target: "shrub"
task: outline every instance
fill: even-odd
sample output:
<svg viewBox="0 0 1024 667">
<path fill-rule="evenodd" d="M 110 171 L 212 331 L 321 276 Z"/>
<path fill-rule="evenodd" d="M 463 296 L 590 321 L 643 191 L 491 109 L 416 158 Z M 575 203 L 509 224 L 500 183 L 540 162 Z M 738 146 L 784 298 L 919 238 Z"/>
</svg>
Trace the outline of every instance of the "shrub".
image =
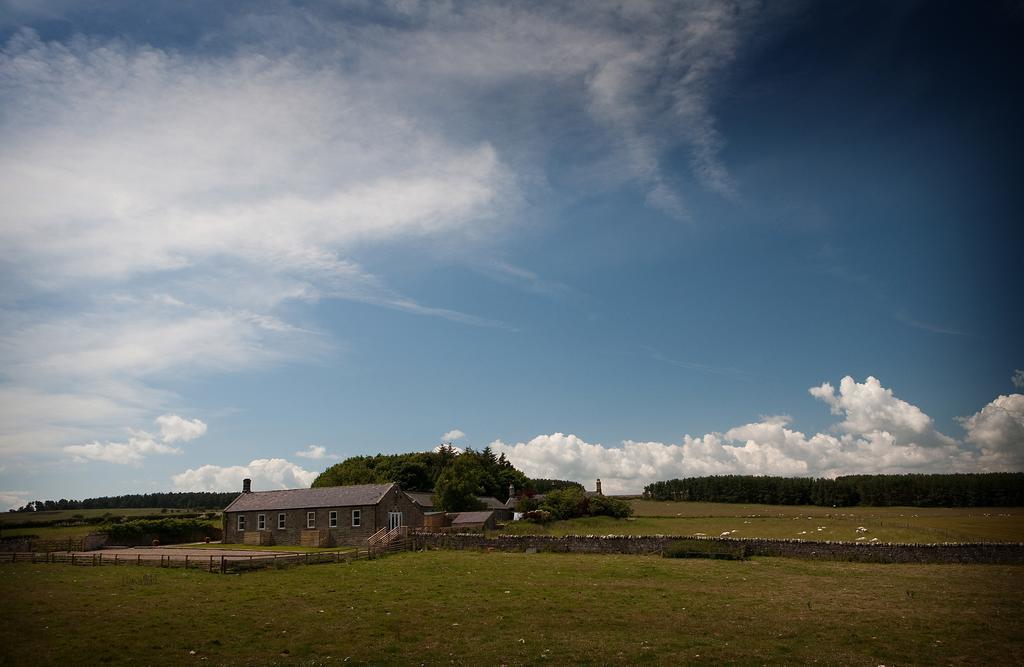
<svg viewBox="0 0 1024 667">
<path fill-rule="evenodd" d="M 207 537 L 219 538 L 220 531 L 207 522 L 196 519 L 180 519 L 167 518 L 151 520 L 136 520 L 112 524 L 100 531 L 107 534 L 112 542 L 143 544 L 155 539 L 168 544 L 196 541 L 200 541 Z"/>
</svg>

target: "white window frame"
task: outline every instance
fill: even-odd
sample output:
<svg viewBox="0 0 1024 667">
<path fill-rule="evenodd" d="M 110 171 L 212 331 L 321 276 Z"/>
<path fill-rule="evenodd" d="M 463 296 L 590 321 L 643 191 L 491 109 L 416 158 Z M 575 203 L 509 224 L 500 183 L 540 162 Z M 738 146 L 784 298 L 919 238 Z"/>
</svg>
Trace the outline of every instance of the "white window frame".
<svg viewBox="0 0 1024 667">
<path fill-rule="evenodd" d="M 266 530 L 266 514 L 260 513 L 257 517 L 257 530 L 262 531 Z"/>
<path fill-rule="evenodd" d="M 307 511 L 306 516 L 306 521 L 307 529 L 314 529 L 316 526 L 316 511 Z"/>
<path fill-rule="evenodd" d="M 246 516 L 243 514 L 239 514 L 237 517 L 237 530 L 243 533 L 246 529 Z"/>
<path fill-rule="evenodd" d="M 351 513 L 351 527 L 361 527 L 361 509 L 354 509 Z"/>
<path fill-rule="evenodd" d="M 280 530 L 284 530 L 286 527 L 286 513 L 279 513 L 278 516 L 277 528 Z"/>
<path fill-rule="evenodd" d="M 338 512 L 335 510 L 331 510 L 329 513 L 329 528 L 338 528 Z"/>
</svg>

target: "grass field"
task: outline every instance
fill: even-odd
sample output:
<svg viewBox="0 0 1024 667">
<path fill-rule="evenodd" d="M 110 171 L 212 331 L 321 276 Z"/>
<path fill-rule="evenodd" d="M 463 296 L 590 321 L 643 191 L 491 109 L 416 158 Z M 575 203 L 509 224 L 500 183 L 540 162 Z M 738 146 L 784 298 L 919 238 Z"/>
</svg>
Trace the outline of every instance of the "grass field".
<svg viewBox="0 0 1024 667">
<path fill-rule="evenodd" d="M 512 524 L 505 529 L 506 533 L 566 535 L 570 534 L 695 535 L 718 536 L 727 532 L 733 537 L 781 538 L 826 541 L 868 541 L 930 543 L 956 541 L 1024 542 L 1024 508 L 877 508 L 863 507 L 839 508 L 647 501 L 632 500 L 635 516 L 628 520 L 616 520 L 605 517 L 595 517 L 556 522 L 543 526 L 523 522 Z"/>
<path fill-rule="evenodd" d="M 12 665 L 119 664 L 292 665 L 371 664 L 490 665 L 553 664 L 897 664 L 1021 664 L 1024 660 L 1024 568 L 1018 566 L 878 565 L 761 559 L 739 562 L 661 559 L 656 557 L 434 551 L 400 554 L 377 560 L 259 571 L 231 577 L 176 569 L 18 565 L 0 565 L 0 663 Z"/>
<path fill-rule="evenodd" d="M 0 512 L 0 528 L 9 524 L 29 521 L 38 522 L 72 521 L 81 518 L 87 519 L 107 516 L 118 517 L 131 517 L 150 516 L 173 517 L 180 514 L 195 514 L 197 510 L 186 509 L 142 508 L 116 508 L 112 509 L 82 509 L 28 512 Z"/>
</svg>

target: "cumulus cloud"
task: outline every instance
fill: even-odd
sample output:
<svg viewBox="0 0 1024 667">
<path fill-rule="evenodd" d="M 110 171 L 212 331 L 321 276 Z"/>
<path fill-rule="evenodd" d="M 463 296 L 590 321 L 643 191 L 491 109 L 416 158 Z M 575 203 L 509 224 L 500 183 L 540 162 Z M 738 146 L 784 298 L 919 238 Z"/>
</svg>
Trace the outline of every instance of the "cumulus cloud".
<svg viewBox="0 0 1024 667">
<path fill-rule="evenodd" d="M 458 429 L 452 429 L 441 436 L 441 441 L 448 443 L 463 439 L 465 437 L 465 433 Z"/>
<path fill-rule="evenodd" d="M 166 414 L 156 418 L 155 423 L 159 426 L 160 434 L 156 435 L 140 430 L 131 430 L 129 439 L 122 442 L 103 442 L 95 441 L 84 444 L 64 446 L 63 451 L 76 461 L 83 462 L 91 460 L 126 465 L 138 465 L 147 456 L 153 454 L 181 454 L 182 450 L 170 443 L 189 441 L 199 437 L 206 432 L 207 425 L 199 419 L 189 420 L 173 414 Z"/>
<path fill-rule="evenodd" d="M 613 493 L 639 492 L 649 482 L 677 477 L 733 474 L 831 477 L 846 474 L 933 472 L 940 473 L 974 471 L 987 464 L 959 442 L 935 430 L 932 420 L 917 407 L 900 399 L 871 376 L 861 383 L 845 376 L 838 392 L 827 382 L 809 392 L 829 405 L 833 413 L 844 418 L 831 433 L 816 433 L 808 435 L 791 427 L 789 416 L 765 416 L 758 421 L 702 436 L 684 435 L 678 444 L 626 441 L 615 447 L 589 443 L 572 434 L 540 435 L 527 442 L 507 444 L 499 440 L 490 444 L 496 453 L 503 453 L 530 477 L 575 479 L 585 481 L 601 477 L 604 488 Z M 993 452 L 1012 449 L 1013 425 L 1001 417 L 986 440 Z M 983 438 L 981 427 L 988 422 L 978 417 L 977 438 Z M 1015 401 L 1009 408 L 1018 409 Z"/>
<path fill-rule="evenodd" d="M 96 441 L 81 445 L 73 445 L 64 447 L 64 451 L 78 461 L 83 462 L 87 460 L 99 461 L 118 464 L 139 464 L 148 454 L 180 454 L 182 450 L 157 440 L 143 431 L 133 435 L 126 442 L 100 442 Z"/>
<path fill-rule="evenodd" d="M 256 459 L 243 466 L 228 466 L 204 465 L 172 476 L 173 487 L 179 491 L 241 491 L 243 479 L 251 479 L 253 491 L 307 487 L 311 485 L 319 473 L 306 470 L 300 466 L 285 459 L 274 458 L 270 459 Z"/>
<path fill-rule="evenodd" d="M 809 393 L 829 405 L 833 415 L 842 415 L 846 418 L 836 427 L 843 432 L 856 435 L 880 432 L 888 432 L 902 442 L 914 442 L 920 445 L 948 446 L 956 443 L 953 439 L 935 430 L 933 420 L 917 407 L 895 397 L 891 389 L 884 388 L 876 378 L 869 376 L 864 383 L 857 383 L 850 375 L 842 378 L 838 395 L 831 384 L 827 383 L 809 389 Z"/>
<path fill-rule="evenodd" d="M 295 455 L 304 458 L 315 460 L 333 459 L 340 458 L 335 455 L 329 454 L 324 446 L 316 445 L 310 445 L 304 450 L 295 452 Z"/>
<path fill-rule="evenodd" d="M 182 441 L 191 441 L 205 434 L 208 426 L 200 419 L 187 420 L 175 414 L 168 414 L 158 417 L 155 421 L 159 427 L 162 440 L 167 443 Z"/>
<path fill-rule="evenodd" d="M 966 440 L 980 448 L 980 463 L 984 469 L 996 471 L 1012 471 L 1024 469 L 1024 394 L 1012 394 L 1000 396 L 973 415 L 959 419 L 966 432 Z"/>
</svg>

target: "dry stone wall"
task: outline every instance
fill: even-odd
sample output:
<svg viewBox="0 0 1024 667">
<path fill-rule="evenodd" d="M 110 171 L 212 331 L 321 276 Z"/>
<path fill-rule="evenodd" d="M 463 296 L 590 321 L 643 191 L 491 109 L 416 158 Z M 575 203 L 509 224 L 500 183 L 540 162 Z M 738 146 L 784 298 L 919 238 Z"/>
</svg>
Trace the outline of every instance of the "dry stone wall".
<svg viewBox="0 0 1024 667">
<path fill-rule="evenodd" d="M 686 536 L 567 536 L 563 537 L 504 535 L 489 537 L 480 534 L 419 532 L 412 535 L 416 549 L 428 548 L 494 550 L 520 552 L 528 550 L 551 552 L 613 554 L 661 554 L 668 544 L 682 540 L 689 542 L 698 541 L 712 551 L 717 545 L 724 552 L 735 552 L 741 547 L 745 556 L 775 556 L 824 560 L 899 563 L 971 563 L 1024 564 L 1024 543 L 964 543 L 916 544 L 825 542 L 747 538 L 698 538 Z"/>
</svg>

